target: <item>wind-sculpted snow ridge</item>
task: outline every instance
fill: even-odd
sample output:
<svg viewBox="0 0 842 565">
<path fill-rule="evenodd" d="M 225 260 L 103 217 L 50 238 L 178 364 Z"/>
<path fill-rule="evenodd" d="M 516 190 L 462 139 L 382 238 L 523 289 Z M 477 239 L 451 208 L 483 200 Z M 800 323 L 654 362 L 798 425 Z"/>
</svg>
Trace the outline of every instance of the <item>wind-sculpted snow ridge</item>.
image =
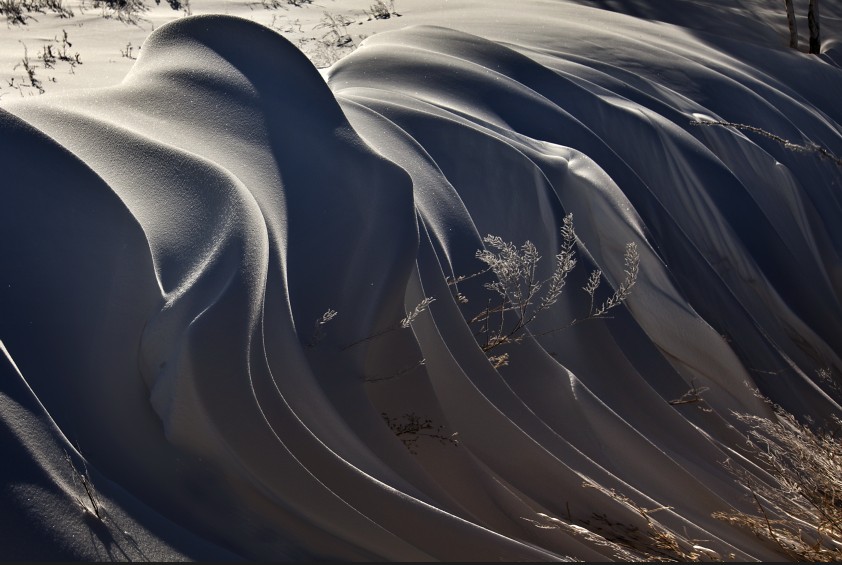
<svg viewBox="0 0 842 565">
<path fill-rule="evenodd" d="M 749 44 L 721 50 L 676 28 L 590 9 L 542 4 L 507 14 L 495 28 L 478 15 L 469 31 L 423 26 L 378 34 L 322 77 L 296 48 L 271 30 L 227 16 L 185 18 L 154 31 L 130 74 L 119 86 L 11 104 L 0 114 L 4 178 L 0 222 L 3 459 L 5 485 L 0 513 L 5 523 L 24 524 L 0 536 L 4 556 L 94 559 L 128 558 L 422 560 L 617 559 L 616 548 L 581 529 L 610 538 L 647 528 L 645 516 L 607 491 L 658 511 L 658 521 L 721 555 L 745 559 L 780 559 L 774 548 L 710 514 L 754 505 L 720 463 L 729 457 L 753 473 L 734 412 L 770 415 L 755 389 L 801 417 L 839 414 L 836 392 L 817 375 L 842 370 L 840 169 L 830 161 L 790 151 L 772 139 L 728 127 L 692 125 L 712 119 L 746 123 L 798 142 L 814 142 L 842 155 L 842 73 L 827 60 Z M 450 280 L 482 269 L 475 255 L 488 232 L 518 244 L 530 239 L 546 259 L 558 251 L 563 217 L 574 214 L 579 262 L 561 299 L 521 342 L 508 347 L 509 364 L 495 370 L 466 321 L 486 305 L 481 276 L 461 283 L 462 305 Z M 588 296 L 581 292 L 591 268 L 600 268 L 614 287 L 623 279 L 623 247 L 636 242 L 641 271 L 630 298 L 607 319 L 587 320 Z M 102 520 L 80 510 L 87 500 L 62 452 L 81 470 L 86 464 L 106 515 Z M 437 438 L 395 434 L 408 414 L 430 422 Z M 405 329 L 398 322 L 427 296 L 436 300 Z M 701 402 L 672 403 L 690 390 L 703 391 Z M 317 321 L 329 309 L 339 314 L 319 326 Z"/>
</svg>

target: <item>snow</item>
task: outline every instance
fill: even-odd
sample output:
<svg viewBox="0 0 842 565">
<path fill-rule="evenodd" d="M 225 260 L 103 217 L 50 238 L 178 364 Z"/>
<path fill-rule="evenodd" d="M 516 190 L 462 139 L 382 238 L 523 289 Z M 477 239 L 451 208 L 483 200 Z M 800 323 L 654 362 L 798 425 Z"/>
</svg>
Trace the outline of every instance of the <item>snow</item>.
<svg viewBox="0 0 842 565">
<path fill-rule="evenodd" d="M 13 69 L 0 91 L 0 160 L 4 173 L 0 211 L 0 339 L 3 476 L 0 516 L 15 528 L 0 535 L 2 554 L 16 559 L 525 560 L 618 558 L 611 548 L 581 531 L 602 513 L 617 523 L 646 528 L 645 516 L 608 491 L 628 497 L 710 555 L 780 560 L 773 547 L 710 514 L 754 506 L 721 463 L 729 457 L 760 473 L 743 455 L 744 427 L 734 413 L 772 414 L 756 391 L 803 418 L 839 415 L 838 394 L 821 376 L 842 371 L 842 244 L 839 165 L 746 129 L 714 125 L 717 120 L 745 124 L 842 156 L 842 73 L 838 65 L 840 7 L 823 5 L 825 53 L 817 57 L 788 48 L 785 12 L 772 0 L 662 2 L 401 0 L 389 20 L 366 19 L 370 2 L 326 2 L 269 10 L 244 3 L 193 0 L 191 16 L 155 5 L 134 25 L 108 19 L 91 7 L 64 21 L 50 14 L 0 34 L 0 67 L 7 73 L 23 53 L 66 29 L 83 65 L 36 69 L 46 94 L 21 86 L 22 68 Z M 574 214 L 578 262 L 559 301 L 532 324 L 520 342 L 505 347 L 509 364 L 495 369 L 468 321 L 488 304 L 483 277 L 447 284 L 483 268 L 476 256 L 486 234 L 537 245 L 546 279 L 568 213 Z M 580 290 L 595 267 L 605 275 L 601 298 L 624 280 L 623 250 L 630 241 L 638 247 L 641 272 L 628 300 L 604 319 L 587 319 L 589 297 Z M 324 67 L 324 13 L 347 14 L 355 45 L 328 50 L 342 59 Z M 409 450 L 382 416 L 397 421 L 411 414 L 430 421 L 441 438 L 423 437 Z M 93 517 L 76 468 L 88 470 L 106 516 Z M 435 299 L 406 329 L 399 322 L 427 296 Z M 672 403 L 690 390 L 702 391 L 703 402 Z M 339 314 L 315 330 L 328 309 Z M 117 54 L 131 41 L 134 59 Z"/>
</svg>

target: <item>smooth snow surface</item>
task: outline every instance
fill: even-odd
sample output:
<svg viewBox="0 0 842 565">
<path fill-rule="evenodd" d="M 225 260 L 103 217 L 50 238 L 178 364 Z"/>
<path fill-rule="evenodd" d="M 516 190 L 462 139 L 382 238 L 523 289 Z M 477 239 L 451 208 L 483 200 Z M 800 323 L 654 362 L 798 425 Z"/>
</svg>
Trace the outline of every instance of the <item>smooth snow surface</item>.
<svg viewBox="0 0 842 565">
<path fill-rule="evenodd" d="M 581 523 L 603 513 L 617 523 L 645 526 L 639 513 L 582 482 L 591 481 L 659 511 L 658 520 L 721 554 L 743 559 L 781 558 L 752 535 L 711 517 L 716 511 L 754 507 L 720 463 L 729 457 L 757 472 L 738 452 L 745 441 L 733 412 L 770 414 L 755 388 L 796 415 L 821 418 L 841 411 L 820 369 L 840 377 L 842 345 L 842 169 L 827 159 L 795 152 L 757 133 L 690 122 L 720 120 L 749 124 L 798 143 L 817 143 L 842 156 L 842 74 L 830 51 L 818 58 L 784 48 L 765 22 L 744 22 L 746 38 L 663 22 L 570 2 L 454 2 L 447 19 L 378 33 L 321 75 L 297 48 L 274 31 L 237 17 L 207 15 L 180 19 L 154 30 L 120 85 L 4 102 L 0 115 L 0 243 L 2 516 L 1 554 L 22 559 L 523 560 L 613 558 L 609 548 L 551 525 L 552 518 Z M 560 300 L 509 353 L 509 365 L 495 370 L 465 322 L 488 304 L 482 276 L 458 285 L 470 302 L 460 305 L 448 280 L 483 268 L 475 256 L 486 233 L 537 245 L 548 277 L 566 213 L 573 213 L 580 259 Z M 595 267 L 615 286 L 622 280 L 625 243 L 637 243 L 641 275 L 626 304 L 604 318 L 550 331 L 587 315 L 589 297 L 580 290 Z M 381 416 L 416 414 L 459 444 L 423 436 L 410 452 Z M 98 489 L 105 521 L 81 510 L 89 502 L 64 454 Z M 425 296 L 436 300 L 405 329 L 393 329 Z M 704 403 L 670 404 L 693 387 L 704 391 Z M 315 323 L 329 308 L 339 313 L 316 332 Z"/>
</svg>

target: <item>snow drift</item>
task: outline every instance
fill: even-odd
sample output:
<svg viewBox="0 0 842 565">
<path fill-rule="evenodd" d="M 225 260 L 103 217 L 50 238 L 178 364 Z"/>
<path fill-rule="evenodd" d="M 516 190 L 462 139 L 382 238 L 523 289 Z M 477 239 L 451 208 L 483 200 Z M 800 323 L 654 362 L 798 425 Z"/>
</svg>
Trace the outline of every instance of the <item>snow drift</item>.
<svg viewBox="0 0 842 565">
<path fill-rule="evenodd" d="M 842 155 L 842 73 L 832 60 L 577 6 L 537 2 L 528 9 L 465 9 L 460 30 L 425 25 L 378 34 L 321 76 L 294 46 L 269 29 L 224 15 L 185 18 L 154 31 L 130 74 L 118 86 L 10 103 L 0 113 L 4 178 L 0 211 L 0 338 L 4 344 L 2 389 L 3 522 L 21 525 L 0 536 L 4 555 L 37 558 L 504 560 L 612 557 L 610 550 L 566 530 L 535 526 L 550 517 L 581 523 L 600 515 L 638 526 L 643 517 L 600 490 L 581 487 L 586 480 L 620 492 L 645 507 L 667 507 L 657 518 L 724 555 L 771 560 L 776 554 L 749 534 L 711 517 L 712 512 L 752 506 L 720 462 L 740 457 L 741 433 L 733 412 L 769 414 L 755 389 L 799 416 L 821 417 L 839 412 L 834 389 L 817 375 L 842 370 L 842 235 L 839 166 L 751 132 L 696 123 L 721 120 L 750 124 L 799 143 L 814 142 Z M 518 244 L 530 239 L 547 259 L 559 249 L 561 220 L 573 213 L 580 262 L 559 301 L 509 353 L 509 365 L 494 369 L 465 320 L 486 304 L 482 284 L 471 278 L 458 289 L 469 301 L 461 305 L 449 280 L 481 269 L 475 255 L 489 232 Z M 641 257 L 640 276 L 629 300 L 609 318 L 565 326 L 587 315 L 588 297 L 580 291 L 591 268 L 600 268 L 614 287 L 623 279 L 623 248 L 635 241 Z M 396 421 L 407 414 L 430 420 L 443 440 L 422 436 L 409 451 L 382 415 Z M 79 480 L 86 467 L 107 519 L 93 519 Z M 398 322 L 426 296 L 436 300 L 405 329 Z M 670 404 L 691 389 L 706 390 L 703 403 Z M 329 308 L 339 313 L 323 326 L 316 322 Z"/>
</svg>

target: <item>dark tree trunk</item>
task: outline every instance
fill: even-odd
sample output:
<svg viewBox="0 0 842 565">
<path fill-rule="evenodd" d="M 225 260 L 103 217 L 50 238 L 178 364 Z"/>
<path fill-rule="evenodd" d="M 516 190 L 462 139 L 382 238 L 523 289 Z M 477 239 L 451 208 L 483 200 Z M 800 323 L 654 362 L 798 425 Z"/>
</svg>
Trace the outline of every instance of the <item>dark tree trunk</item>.
<svg viewBox="0 0 842 565">
<path fill-rule="evenodd" d="M 787 17 L 790 35 L 790 40 L 789 44 L 791 48 L 798 49 L 798 40 L 797 27 L 793 3 L 793 0 L 785 0 Z"/>
<path fill-rule="evenodd" d="M 808 22 L 810 38 L 809 41 L 809 52 L 812 54 L 819 54 L 821 45 L 820 30 L 819 0 L 810 0 L 808 12 Z"/>
</svg>

